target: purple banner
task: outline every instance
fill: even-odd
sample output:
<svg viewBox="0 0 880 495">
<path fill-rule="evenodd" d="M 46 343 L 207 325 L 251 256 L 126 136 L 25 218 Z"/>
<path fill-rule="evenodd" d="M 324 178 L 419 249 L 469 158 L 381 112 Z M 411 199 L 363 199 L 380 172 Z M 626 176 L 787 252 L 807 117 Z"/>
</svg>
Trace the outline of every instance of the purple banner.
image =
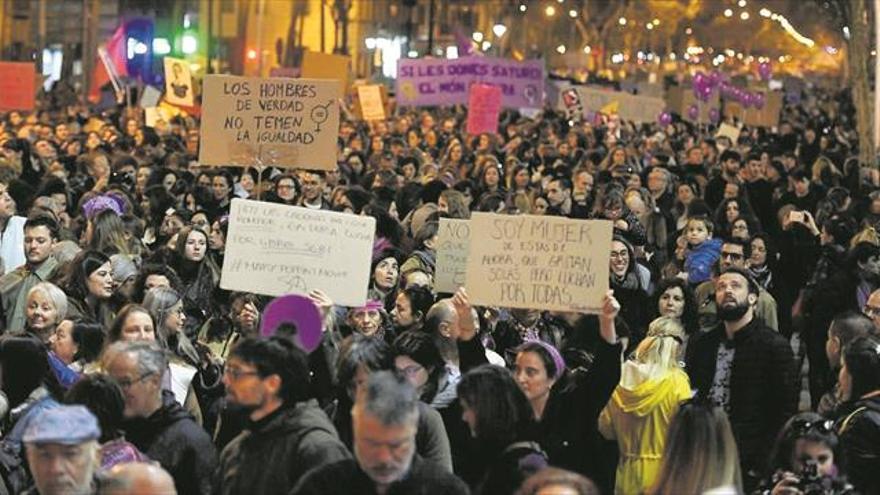
<svg viewBox="0 0 880 495">
<path fill-rule="evenodd" d="M 405 106 L 418 106 L 464 104 L 468 103 L 469 87 L 473 82 L 482 82 L 500 87 L 502 92 L 502 106 L 506 108 L 541 108 L 543 104 L 544 78 L 544 60 L 532 60 L 521 62 L 506 59 L 470 56 L 456 59 L 400 59 L 398 63 L 398 75 L 396 85 L 396 97 L 398 104 Z"/>
</svg>

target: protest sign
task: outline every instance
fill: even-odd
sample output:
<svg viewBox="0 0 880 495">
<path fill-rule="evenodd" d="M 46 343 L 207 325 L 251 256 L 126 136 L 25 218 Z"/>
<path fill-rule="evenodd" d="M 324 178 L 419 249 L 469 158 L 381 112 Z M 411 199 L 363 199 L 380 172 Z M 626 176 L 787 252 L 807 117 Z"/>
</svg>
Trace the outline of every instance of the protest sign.
<svg viewBox="0 0 880 495">
<path fill-rule="evenodd" d="M 147 84 L 144 88 L 139 101 L 139 106 L 145 109 L 157 106 L 161 97 L 161 91 L 155 87 Z"/>
<path fill-rule="evenodd" d="M 502 107 L 507 108 L 540 108 L 543 103 L 544 79 L 544 62 L 540 60 L 517 61 L 498 58 L 469 56 L 456 59 L 411 59 L 401 58 L 398 62 L 398 75 L 396 83 L 396 99 L 399 104 L 405 106 L 418 106 L 464 104 L 468 102 L 469 88 L 473 82 L 481 82 L 501 87 L 502 94 Z"/>
<path fill-rule="evenodd" d="M 725 99 L 724 106 L 724 114 L 726 118 L 739 118 L 745 125 L 763 127 L 773 127 L 778 125 L 784 97 L 782 92 L 774 91 L 756 91 L 765 94 L 764 98 L 765 102 L 762 108 L 744 108 L 741 103 L 729 99 Z"/>
<path fill-rule="evenodd" d="M 581 103 L 579 95 L 576 89 L 572 88 L 568 88 L 560 92 L 560 96 L 562 104 L 567 116 L 568 120 L 576 122 L 581 121 L 584 115 L 584 109 Z"/>
<path fill-rule="evenodd" d="M 269 77 L 281 77 L 296 78 L 300 77 L 301 73 L 301 68 L 285 67 L 274 67 L 269 69 Z"/>
<path fill-rule="evenodd" d="M 170 57 L 164 57 L 165 89 L 165 101 L 171 104 L 188 107 L 192 107 L 194 103 L 193 84 L 191 72 L 187 61 Z"/>
<path fill-rule="evenodd" d="M 382 87 L 379 85 L 361 85 L 357 87 L 357 92 L 361 115 L 364 120 L 385 120 L 386 117 L 382 92 Z"/>
<path fill-rule="evenodd" d="M 286 294 L 305 294 L 314 289 L 321 289 L 337 304 L 344 306 L 360 306 L 366 302 L 375 225 L 375 218 L 234 198 L 231 207 L 225 253 L 220 284 L 222 288 L 274 296 Z"/>
<path fill-rule="evenodd" d="M 677 86 L 668 88 L 666 97 L 667 109 L 672 112 L 679 114 L 682 119 L 695 123 L 701 123 L 705 124 L 711 122 L 710 113 L 712 109 L 720 109 L 720 97 L 718 91 L 714 91 L 707 102 L 699 101 L 694 94 L 692 88 L 688 88 Z M 696 118 L 691 118 L 690 111 L 691 105 L 697 108 Z"/>
<path fill-rule="evenodd" d="M 460 287 L 465 286 L 465 277 L 470 239 L 470 230 L 469 221 L 464 219 L 458 219 L 440 218 L 438 236 L 434 287 L 437 293 L 453 293 Z"/>
<path fill-rule="evenodd" d="M 471 235 L 466 270 L 466 287 L 472 303 L 480 305 L 516 308 L 598 313 L 608 287 L 610 249 L 613 225 L 607 220 L 596 221 L 578 220 L 556 217 L 523 215 L 513 216 L 473 212 L 470 222 Z"/>
<path fill-rule="evenodd" d="M 568 111 L 570 104 L 566 103 L 571 100 L 571 96 L 565 97 L 567 90 L 573 89 L 577 91 L 579 102 L 583 109 L 585 114 L 599 112 L 603 109 L 614 108 L 615 102 L 617 113 L 621 119 L 638 122 L 654 122 L 659 114 L 664 111 L 666 105 L 664 99 L 647 96 L 633 95 L 628 93 L 595 88 L 593 87 L 568 85 L 561 88 L 560 98 L 557 104 L 557 108 Z"/>
<path fill-rule="evenodd" d="M 347 91 L 350 84 L 351 62 L 351 57 L 348 56 L 309 51 L 305 51 L 301 66 L 301 77 L 308 79 L 334 79 L 339 80 L 343 91 Z"/>
<path fill-rule="evenodd" d="M 731 142 L 735 146 L 738 142 L 742 125 L 735 126 L 726 122 L 722 122 L 719 127 L 715 135 L 716 138 L 721 137 L 727 137 Z"/>
<path fill-rule="evenodd" d="M 468 108 L 467 131 L 470 134 L 475 135 L 483 133 L 497 133 L 498 127 L 498 120 L 501 108 L 502 98 L 502 92 L 500 87 L 481 83 L 476 83 L 471 86 Z"/>
<path fill-rule="evenodd" d="M 340 96 L 339 81 L 277 78 L 263 78 L 217 75 L 207 75 L 204 82 L 199 161 L 202 165 L 237 166 L 254 166 L 258 165 L 327 170 L 336 170 L 336 150 L 339 122 L 339 112 L 337 101 Z"/>
<path fill-rule="evenodd" d="M 36 90 L 36 74 L 33 62 L 0 62 L 0 111 L 21 110 L 33 110 Z"/>
</svg>

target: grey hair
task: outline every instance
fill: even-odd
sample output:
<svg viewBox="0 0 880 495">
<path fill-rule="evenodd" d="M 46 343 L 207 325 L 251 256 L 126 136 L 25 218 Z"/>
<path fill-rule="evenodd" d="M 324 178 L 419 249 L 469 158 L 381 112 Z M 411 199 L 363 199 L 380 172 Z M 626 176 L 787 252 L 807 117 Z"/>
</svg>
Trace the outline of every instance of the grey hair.
<svg viewBox="0 0 880 495">
<path fill-rule="evenodd" d="M 408 424 L 415 424 L 418 420 L 418 396 L 414 387 L 405 379 L 389 371 L 378 371 L 370 374 L 365 388 L 358 396 L 354 407 L 373 416 L 386 426 L 394 426 Z"/>
<path fill-rule="evenodd" d="M 105 351 L 102 364 L 104 369 L 108 369 L 110 365 L 119 355 L 124 353 L 133 355 L 137 361 L 138 370 L 141 375 L 155 374 L 160 376 L 165 373 L 168 366 L 168 360 L 165 351 L 154 342 L 138 341 L 117 341 L 109 346 Z"/>
<path fill-rule="evenodd" d="M 41 292 L 50 299 L 55 307 L 57 315 L 56 322 L 57 323 L 63 319 L 67 313 L 68 305 L 67 296 L 60 288 L 53 284 L 48 282 L 40 282 L 31 288 L 28 292 L 26 298 L 26 302 L 33 294 Z"/>
<path fill-rule="evenodd" d="M 182 301 L 182 297 L 176 290 L 166 287 L 155 287 L 147 292 L 144 298 L 143 305 L 149 312 L 155 321 L 157 337 L 170 349 L 181 358 L 188 359 L 194 364 L 199 363 L 199 357 L 195 348 L 183 331 L 177 332 L 172 340 L 171 332 L 166 325 L 167 317 L 171 314 L 171 310 L 177 303 Z M 169 344 L 176 340 L 175 347 Z"/>
</svg>

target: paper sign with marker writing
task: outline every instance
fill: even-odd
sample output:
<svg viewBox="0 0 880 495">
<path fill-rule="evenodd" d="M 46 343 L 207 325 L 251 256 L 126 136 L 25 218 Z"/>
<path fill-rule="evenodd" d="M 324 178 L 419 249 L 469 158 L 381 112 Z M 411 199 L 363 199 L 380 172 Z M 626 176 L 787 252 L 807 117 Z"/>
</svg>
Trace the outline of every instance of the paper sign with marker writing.
<svg viewBox="0 0 880 495">
<path fill-rule="evenodd" d="M 599 313 L 608 286 L 610 249 L 612 234 L 612 222 L 604 220 L 575 220 L 557 217 L 523 215 L 513 216 L 484 213 L 473 213 L 470 222 L 471 236 L 467 264 L 466 287 L 472 303 L 479 305 L 588 313 Z"/>
<path fill-rule="evenodd" d="M 443 293 L 453 293 L 460 287 L 465 285 L 466 269 L 470 239 L 470 227 L 469 220 L 459 219 L 440 218 L 439 225 L 434 286 L 436 292 Z"/>
<path fill-rule="evenodd" d="M 742 125 L 735 126 L 726 122 L 722 122 L 719 127 L 715 135 L 716 138 L 721 137 L 726 137 L 731 140 L 734 145 L 738 142 L 740 134 L 742 127 Z"/>
<path fill-rule="evenodd" d="M 19 110 L 33 110 L 36 88 L 34 62 L 0 62 L 0 111 Z"/>
<path fill-rule="evenodd" d="M 502 93 L 500 87 L 486 84 L 476 83 L 471 86 L 470 91 L 468 110 L 467 133 L 474 135 L 484 133 L 496 133 L 498 128 L 498 119 L 502 103 Z"/>
<path fill-rule="evenodd" d="M 384 120 L 386 117 L 381 88 L 379 85 L 362 85 L 357 87 L 358 98 L 360 105 L 362 116 L 364 120 Z"/>
<path fill-rule="evenodd" d="M 187 61 L 170 57 L 164 57 L 164 68 L 166 88 L 165 99 L 168 103 L 175 105 L 190 107 L 194 106 L 194 97 L 192 76 Z"/>
<path fill-rule="evenodd" d="M 202 165 L 233 166 L 269 166 L 326 170 L 336 170 L 336 150 L 339 122 L 338 99 L 340 95 L 340 81 L 279 78 L 264 78 L 217 75 L 207 75 L 204 80 L 199 161 Z"/>
<path fill-rule="evenodd" d="M 366 302 L 375 225 L 374 218 L 234 198 L 232 203 L 221 280 L 221 288 L 274 296 L 285 294 L 305 294 L 314 289 L 321 289 L 337 304 L 345 306 L 360 306 Z"/>
</svg>

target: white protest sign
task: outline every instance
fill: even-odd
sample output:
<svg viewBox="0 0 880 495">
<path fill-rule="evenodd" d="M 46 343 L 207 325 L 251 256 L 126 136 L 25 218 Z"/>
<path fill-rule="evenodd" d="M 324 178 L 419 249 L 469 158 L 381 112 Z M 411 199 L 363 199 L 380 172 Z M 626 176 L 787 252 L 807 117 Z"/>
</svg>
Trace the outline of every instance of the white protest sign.
<svg viewBox="0 0 880 495">
<path fill-rule="evenodd" d="M 383 120 L 386 118 L 383 97 L 380 85 L 361 85 L 357 87 L 358 100 L 360 104 L 361 112 L 363 119 L 368 121 L 373 120 Z"/>
<path fill-rule="evenodd" d="M 152 86 L 149 85 L 145 86 L 140 99 L 139 106 L 146 109 L 147 108 L 156 107 L 158 104 L 162 94 L 160 90 Z"/>
<path fill-rule="evenodd" d="M 288 294 L 305 294 L 314 289 L 321 289 L 337 304 L 344 306 L 360 306 L 366 302 L 375 227 L 375 218 L 235 198 L 232 202 L 220 286 L 224 289 L 250 292 L 273 296 Z"/>
<path fill-rule="evenodd" d="M 557 217 L 522 215 L 513 216 L 482 213 L 473 213 L 470 221 L 471 237 L 467 264 L 466 287 L 472 303 L 479 305 L 590 313 L 599 313 L 608 287 L 610 249 L 612 234 L 612 222 L 604 220 L 575 220 Z"/>
<path fill-rule="evenodd" d="M 654 122 L 659 114 L 666 108 L 666 102 L 661 98 L 649 96 L 634 95 L 624 92 L 607 90 L 584 86 L 567 86 L 576 90 L 581 104 L 585 113 L 592 112 L 597 112 L 616 104 L 616 113 L 624 120 L 639 122 Z M 561 111 L 566 109 L 565 102 L 561 98 L 557 106 Z M 563 85 L 562 91 L 568 88 Z"/>
<path fill-rule="evenodd" d="M 220 75 L 207 75 L 204 81 L 199 162 L 204 165 L 232 166 L 269 166 L 326 170 L 335 170 L 339 121 L 340 82 L 335 80 L 322 80 L 244 77 Z"/>
<path fill-rule="evenodd" d="M 721 137 L 726 137 L 730 139 L 731 143 L 735 146 L 737 145 L 742 127 L 742 125 L 733 125 L 722 121 L 715 135 L 716 138 Z"/>
<path fill-rule="evenodd" d="M 194 105 L 193 82 L 189 65 L 186 60 L 179 59 L 168 57 L 164 57 L 164 68 L 166 92 L 165 93 L 165 99 L 169 104 L 191 107 Z"/>
<path fill-rule="evenodd" d="M 470 238 L 469 220 L 459 219 L 440 218 L 437 245 L 437 252 L 434 285 L 435 291 L 439 293 L 454 293 L 459 287 L 464 286 Z"/>
</svg>

